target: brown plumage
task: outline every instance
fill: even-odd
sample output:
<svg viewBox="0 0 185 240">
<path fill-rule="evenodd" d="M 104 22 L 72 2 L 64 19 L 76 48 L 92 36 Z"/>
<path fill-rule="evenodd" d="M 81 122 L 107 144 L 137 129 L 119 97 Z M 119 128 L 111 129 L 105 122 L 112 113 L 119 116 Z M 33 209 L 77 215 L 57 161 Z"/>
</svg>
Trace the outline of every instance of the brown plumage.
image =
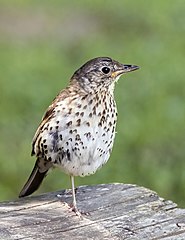
<svg viewBox="0 0 185 240">
<path fill-rule="evenodd" d="M 74 188 L 74 176 L 85 176 L 95 173 L 97 169 L 101 168 L 108 160 L 113 146 L 117 117 L 117 110 L 114 98 L 114 84 L 122 74 L 138 69 L 138 67 L 133 65 L 125 65 L 106 57 L 101 57 L 90 60 L 74 73 L 67 88 L 61 91 L 49 107 L 44 116 L 34 136 L 32 146 L 32 155 L 35 155 L 37 159 L 33 170 L 28 180 L 19 195 L 20 198 L 31 194 L 39 187 L 44 177 L 50 168 L 54 166 L 61 168 L 66 174 L 70 175 L 72 183 L 73 206 L 73 210 L 79 215 L 76 203 Z"/>
</svg>

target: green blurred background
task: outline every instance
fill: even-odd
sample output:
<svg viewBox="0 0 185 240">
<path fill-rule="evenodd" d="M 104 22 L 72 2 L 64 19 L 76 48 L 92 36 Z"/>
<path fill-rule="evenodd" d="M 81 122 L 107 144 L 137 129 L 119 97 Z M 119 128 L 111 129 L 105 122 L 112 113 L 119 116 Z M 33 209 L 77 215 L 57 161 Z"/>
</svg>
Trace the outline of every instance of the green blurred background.
<svg viewBox="0 0 185 240">
<path fill-rule="evenodd" d="M 72 1 L 52 0 L 39 1 L 33 0 L 12 1 L 0 0 L 0 146 L 0 200 L 15 199 L 31 171 L 34 164 L 35 159 L 30 156 L 32 138 L 43 114 L 47 107 L 58 92 L 67 85 L 70 77 L 76 69 L 89 59 L 98 56 L 109 56 L 121 62 L 135 64 L 141 66 L 140 70 L 122 77 L 116 87 L 115 92 L 119 114 L 115 144 L 110 160 L 100 171 L 89 177 L 76 179 L 77 185 L 93 184 L 115 182 L 132 183 L 147 187 L 157 192 L 160 196 L 177 202 L 181 207 L 185 207 L 185 65 L 185 0 L 170 0 L 166 1 L 156 0 L 147 1 L 143 0 L 124 0 L 116 1 L 106 0 L 102 1 L 96 0 L 91 1 L 85 0 Z M 38 192 L 54 191 L 60 189 L 70 187 L 69 177 L 59 171 L 55 170 L 47 176 Z"/>
</svg>

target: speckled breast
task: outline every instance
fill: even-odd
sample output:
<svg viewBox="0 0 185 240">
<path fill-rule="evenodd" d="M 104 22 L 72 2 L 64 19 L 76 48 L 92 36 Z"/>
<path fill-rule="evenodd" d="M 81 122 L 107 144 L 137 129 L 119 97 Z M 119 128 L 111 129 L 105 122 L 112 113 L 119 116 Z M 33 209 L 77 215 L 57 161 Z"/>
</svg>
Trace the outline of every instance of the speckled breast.
<svg viewBox="0 0 185 240">
<path fill-rule="evenodd" d="M 84 176 L 92 174 L 99 168 L 106 163 L 109 158 L 113 145 L 115 135 L 115 131 L 117 116 L 117 108 L 113 97 L 109 92 L 103 91 L 93 95 L 76 96 L 74 99 L 68 98 L 58 103 L 55 109 L 55 115 L 49 122 L 46 128 L 42 131 L 40 144 L 42 144 L 44 154 L 48 161 L 52 161 L 54 165 L 61 168 L 65 172 L 70 175 L 77 176 Z"/>
</svg>

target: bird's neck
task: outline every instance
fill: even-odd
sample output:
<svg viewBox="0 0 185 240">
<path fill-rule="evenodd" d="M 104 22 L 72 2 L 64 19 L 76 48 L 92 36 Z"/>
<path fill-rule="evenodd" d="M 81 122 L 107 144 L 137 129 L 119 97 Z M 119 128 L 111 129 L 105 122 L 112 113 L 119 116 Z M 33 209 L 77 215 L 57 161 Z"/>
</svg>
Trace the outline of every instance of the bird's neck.
<svg viewBox="0 0 185 240">
<path fill-rule="evenodd" d="M 110 83 L 112 84 L 106 85 L 102 85 L 102 84 L 99 86 L 96 85 L 92 86 L 94 85 L 89 86 L 89 84 L 83 84 L 80 82 L 79 82 L 75 79 L 71 79 L 70 84 L 70 86 L 68 86 L 74 90 L 72 91 L 76 90 L 74 91 L 79 92 L 86 94 L 95 94 L 99 92 L 106 92 L 112 95 L 114 94 L 115 82 Z"/>
</svg>

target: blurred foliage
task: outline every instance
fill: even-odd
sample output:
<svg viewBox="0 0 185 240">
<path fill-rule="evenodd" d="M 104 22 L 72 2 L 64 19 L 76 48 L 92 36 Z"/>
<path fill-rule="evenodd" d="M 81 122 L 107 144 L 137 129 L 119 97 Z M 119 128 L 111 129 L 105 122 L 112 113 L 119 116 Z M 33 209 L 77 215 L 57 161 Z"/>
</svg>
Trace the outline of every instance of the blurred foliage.
<svg viewBox="0 0 185 240">
<path fill-rule="evenodd" d="M 185 67 L 185 4 L 184 0 L 168 1 L 155 0 L 149 1 L 142 0 L 138 1 L 121 0 L 91 1 L 80 0 L 76 1 L 49 0 L 41 1 L 10 1 L 0 0 L 0 7 L 0 130 L 1 134 L 0 143 L 0 200 L 16 198 L 32 169 L 35 159 L 30 156 L 32 138 L 44 111 L 58 92 L 67 85 L 70 77 L 76 69 L 89 59 L 98 56 L 109 56 L 124 63 L 136 64 L 142 66 L 140 70 L 122 77 L 119 82 L 115 92 L 119 115 L 116 138 L 113 152 L 109 161 L 100 171 L 89 177 L 76 179 L 76 184 L 92 184 L 114 182 L 134 183 L 154 190 L 161 196 L 175 201 L 185 208 L 185 191 L 184 187 L 185 177 Z M 63 188 L 70 188 L 68 176 L 56 170 L 48 175 L 38 192 L 52 191 Z"/>
</svg>

